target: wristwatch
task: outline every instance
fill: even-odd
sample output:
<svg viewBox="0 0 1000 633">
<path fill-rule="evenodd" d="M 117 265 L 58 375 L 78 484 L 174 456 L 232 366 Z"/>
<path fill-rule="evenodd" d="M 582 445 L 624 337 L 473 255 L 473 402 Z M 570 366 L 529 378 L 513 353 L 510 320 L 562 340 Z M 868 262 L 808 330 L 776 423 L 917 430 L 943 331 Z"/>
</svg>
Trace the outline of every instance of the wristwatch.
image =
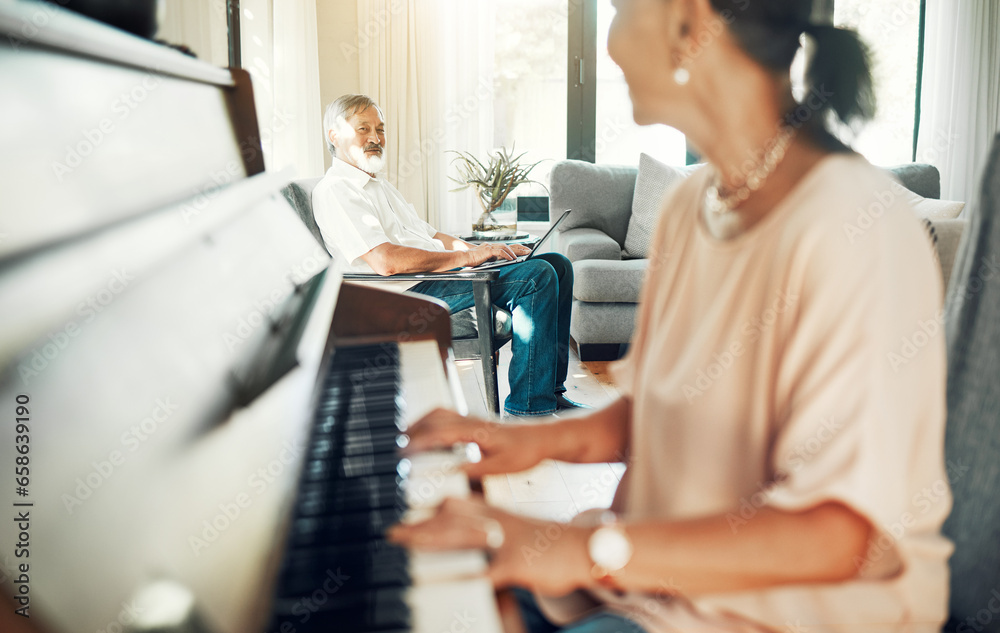
<svg viewBox="0 0 1000 633">
<path fill-rule="evenodd" d="M 623 526 L 617 522 L 617 518 L 614 513 L 608 512 L 601 517 L 601 525 L 592 532 L 588 540 L 588 553 L 592 563 L 591 575 L 602 585 L 614 589 L 618 589 L 614 580 L 621 572 L 631 559 L 633 552 L 633 546 Z"/>
</svg>

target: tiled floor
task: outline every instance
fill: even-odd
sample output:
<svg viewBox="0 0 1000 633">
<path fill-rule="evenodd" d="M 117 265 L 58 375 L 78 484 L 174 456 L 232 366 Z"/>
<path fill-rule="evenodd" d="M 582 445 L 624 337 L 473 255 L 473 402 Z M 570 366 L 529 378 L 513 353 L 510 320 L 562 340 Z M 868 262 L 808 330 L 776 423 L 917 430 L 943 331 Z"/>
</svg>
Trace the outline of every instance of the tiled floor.
<svg viewBox="0 0 1000 633">
<path fill-rule="evenodd" d="M 624 468 L 623 464 L 571 464 L 553 461 L 548 461 L 527 472 L 487 478 L 484 482 L 484 488 L 491 503 L 534 517 L 565 521 L 582 510 L 609 506 Z M 583 362 L 571 351 L 569 376 L 567 380 L 567 396 L 576 401 L 596 407 L 604 406 L 619 395 L 607 375 L 607 363 Z M 458 365 L 460 379 L 470 413 L 484 417 L 488 415 L 484 401 L 482 379 L 478 361 L 460 361 Z M 501 404 L 509 391 L 507 372 L 511 358 L 510 347 L 502 348 L 499 368 L 500 396 Z"/>
</svg>

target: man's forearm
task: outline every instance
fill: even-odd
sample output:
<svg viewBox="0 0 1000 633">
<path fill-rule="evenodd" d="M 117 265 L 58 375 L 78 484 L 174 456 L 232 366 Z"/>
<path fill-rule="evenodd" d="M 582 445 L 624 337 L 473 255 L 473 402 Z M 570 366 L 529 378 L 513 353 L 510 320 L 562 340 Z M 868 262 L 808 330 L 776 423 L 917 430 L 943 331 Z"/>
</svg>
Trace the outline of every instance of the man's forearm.
<svg viewBox="0 0 1000 633">
<path fill-rule="evenodd" d="M 361 257 L 377 273 L 385 276 L 404 273 L 439 272 L 461 267 L 468 265 L 468 256 L 465 252 L 457 251 L 430 251 L 421 249 L 385 243 L 373 249 Z"/>
<path fill-rule="evenodd" d="M 459 238 L 440 232 L 435 234 L 434 238 L 442 242 L 445 248 L 451 251 L 468 251 L 476 246 Z"/>
</svg>

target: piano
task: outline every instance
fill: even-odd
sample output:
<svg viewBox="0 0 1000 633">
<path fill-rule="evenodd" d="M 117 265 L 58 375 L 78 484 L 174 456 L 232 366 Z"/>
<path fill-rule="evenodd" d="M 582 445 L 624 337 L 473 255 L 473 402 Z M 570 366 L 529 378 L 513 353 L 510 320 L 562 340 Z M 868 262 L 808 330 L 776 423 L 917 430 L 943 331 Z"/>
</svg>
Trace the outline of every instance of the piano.
<svg viewBox="0 0 1000 633">
<path fill-rule="evenodd" d="M 483 552 L 413 553 L 385 543 L 383 529 L 407 513 L 427 511 L 447 495 L 468 495 L 469 483 L 455 468 L 467 455 L 465 449 L 399 458 L 406 426 L 435 406 L 465 407 L 451 359 L 449 320 L 441 302 L 342 283 L 338 269 L 280 194 L 289 177 L 265 171 L 249 75 L 238 69 L 219 69 L 44 2 L 13 0 L 0 3 L 0 421 L 0 631 L 158 631 L 210 633 L 341 631 L 500 632 L 503 628 Z"/>
</svg>

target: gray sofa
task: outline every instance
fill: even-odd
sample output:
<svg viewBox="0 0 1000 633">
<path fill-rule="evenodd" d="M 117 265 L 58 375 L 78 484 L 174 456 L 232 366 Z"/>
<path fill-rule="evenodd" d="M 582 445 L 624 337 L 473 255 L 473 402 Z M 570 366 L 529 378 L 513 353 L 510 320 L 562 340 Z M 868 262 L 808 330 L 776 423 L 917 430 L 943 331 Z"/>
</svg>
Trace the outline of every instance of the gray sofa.
<svg viewBox="0 0 1000 633">
<path fill-rule="evenodd" d="M 623 254 L 632 208 L 638 168 L 633 166 L 604 165 L 568 160 L 557 163 L 552 169 L 550 183 L 551 217 L 556 218 L 567 208 L 573 212 L 552 236 L 549 248 L 566 256 L 573 262 L 575 281 L 571 331 L 572 340 L 582 360 L 608 360 L 621 357 L 632 337 L 639 290 L 645 275 L 647 259 L 630 259 Z M 925 198 L 936 199 L 940 198 L 940 174 L 935 167 L 923 163 L 888 168 L 905 187 Z M 965 220 L 936 219 L 929 222 L 929 228 L 935 236 L 944 279 L 948 280 Z"/>
</svg>

